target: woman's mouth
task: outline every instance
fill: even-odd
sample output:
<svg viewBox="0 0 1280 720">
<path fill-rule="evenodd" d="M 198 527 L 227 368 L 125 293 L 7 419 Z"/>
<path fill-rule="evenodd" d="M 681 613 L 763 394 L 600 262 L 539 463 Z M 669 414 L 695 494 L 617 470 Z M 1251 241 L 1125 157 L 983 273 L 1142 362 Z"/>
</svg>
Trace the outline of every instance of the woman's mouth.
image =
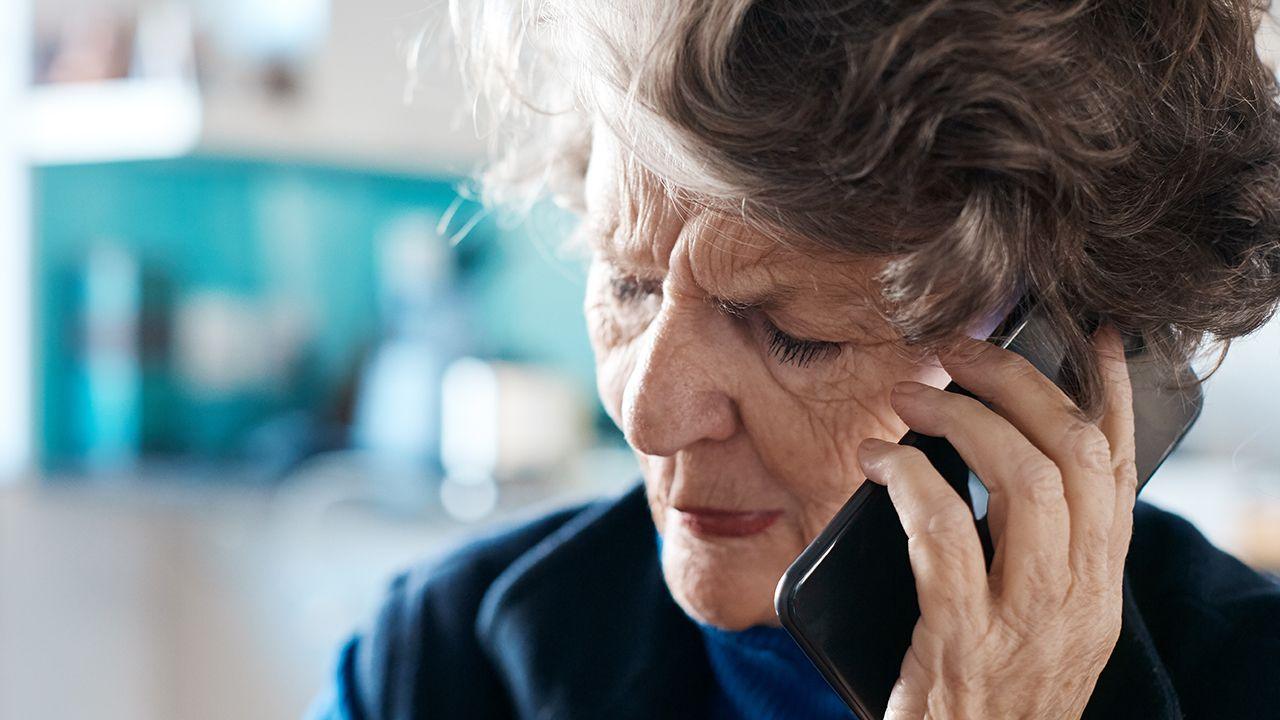
<svg viewBox="0 0 1280 720">
<path fill-rule="evenodd" d="M 696 535 L 720 537 L 746 537 L 762 532 L 772 525 L 782 514 L 781 510 L 767 511 L 737 511 L 700 507 L 688 507 L 684 508 L 673 508 L 676 516 L 683 525 Z"/>
</svg>

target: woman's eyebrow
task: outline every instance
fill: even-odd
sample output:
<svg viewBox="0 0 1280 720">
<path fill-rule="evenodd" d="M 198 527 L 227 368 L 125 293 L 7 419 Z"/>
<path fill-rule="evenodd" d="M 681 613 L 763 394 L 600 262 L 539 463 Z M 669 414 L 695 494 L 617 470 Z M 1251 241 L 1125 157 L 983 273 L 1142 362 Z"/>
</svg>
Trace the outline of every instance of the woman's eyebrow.
<svg viewBox="0 0 1280 720">
<path fill-rule="evenodd" d="M 750 293 L 736 293 L 723 291 L 709 294 L 710 300 L 730 312 L 739 313 L 751 310 L 776 310 L 796 297 L 797 288 L 789 285 L 779 285 L 760 292 Z"/>
<path fill-rule="evenodd" d="M 628 254 L 620 250 L 611 239 L 612 233 L 604 223 L 592 222 L 584 219 L 573 232 L 575 243 L 580 247 L 585 247 L 604 261 L 615 268 L 640 275 L 654 272 L 651 263 L 639 262 Z"/>
<path fill-rule="evenodd" d="M 663 271 L 661 268 L 655 267 L 651 257 L 622 252 L 613 244 L 594 235 L 589 244 L 607 264 L 618 270 L 646 277 L 661 275 Z"/>
<path fill-rule="evenodd" d="M 588 247 L 604 261 L 616 269 L 643 277 L 653 278 L 663 275 L 667 269 L 656 261 L 649 247 L 643 244 L 616 243 L 613 231 L 606 226 L 597 225 L 593 228 L 579 228 Z"/>
</svg>

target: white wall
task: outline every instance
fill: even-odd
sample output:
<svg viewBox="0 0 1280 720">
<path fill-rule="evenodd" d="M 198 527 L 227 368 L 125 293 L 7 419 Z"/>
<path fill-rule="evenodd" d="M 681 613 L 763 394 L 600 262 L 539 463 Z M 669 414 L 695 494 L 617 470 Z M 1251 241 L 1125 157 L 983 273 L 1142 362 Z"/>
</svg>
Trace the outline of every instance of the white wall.
<svg viewBox="0 0 1280 720">
<path fill-rule="evenodd" d="M 31 460 L 32 410 L 31 276 L 28 181 L 26 170 L 19 159 L 20 102 L 26 81 L 29 52 L 28 0 L 0 0 L 0 483 L 12 480 L 25 470 Z"/>
<path fill-rule="evenodd" d="M 243 86 L 209 88 L 206 98 L 204 144 L 205 148 L 416 171 L 469 172 L 483 149 L 469 120 L 456 70 L 447 62 L 452 55 L 443 44 L 448 34 L 446 3 L 441 0 L 331 0 L 329 36 L 303 69 L 302 91 L 292 108 L 270 103 Z M 411 79 L 405 58 L 417 34 L 425 31 L 428 35 L 423 47 L 416 92 L 411 103 L 404 101 L 406 83 Z"/>
</svg>

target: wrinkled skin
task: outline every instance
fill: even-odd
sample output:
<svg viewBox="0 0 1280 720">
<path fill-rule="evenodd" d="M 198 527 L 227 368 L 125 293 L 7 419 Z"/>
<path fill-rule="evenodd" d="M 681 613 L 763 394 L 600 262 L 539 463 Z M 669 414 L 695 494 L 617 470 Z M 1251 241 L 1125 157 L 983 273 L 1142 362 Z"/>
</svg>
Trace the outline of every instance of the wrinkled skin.
<svg viewBox="0 0 1280 720">
<path fill-rule="evenodd" d="M 601 399 L 640 460 L 652 517 L 663 538 L 661 568 L 679 606 L 697 620 L 731 630 L 777 622 L 771 600 L 779 576 L 866 478 L 887 484 L 907 532 L 923 612 L 892 700 L 893 717 L 1078 717 L 1119 633 L 1120 579 L 1132 508 L 1132 429 L 1122 355 L 1108 400 L 1120 399 L 1100 427 L 1077 420 L 1069 400 L 1021 359 L 986 343 L 963 339 L 986 334 L 975 327 L 957 334 L 957 355 L 923 358 L 901 343 L 869 305 L 877 264 L 807 249 L 750 231 L 732 219 L 674 203 L 606 134 L 599 134 L 589 164 L 582 236 L 593 248 L 585 304 Z M 988 577 L 967 508 L 917 452 L 893 444 L 910 427 L 949 438 L 991 487 L 990 513 L 998 557 Z M 765 531 L 742 537 L 711 536 L 691 530 L 679 510 L 693 507 L 781 514 Z M 985 399 L 998 394 L 993 408 L 939 390 L 953 377 Z M 801 352 L 779 352 L 774 331 L 822 344 Z"/>
<path fill-rule="evenodd" d="M 879 322 L 862 299 L 871 266 L 802 255 L 706 214 L 680 214 L 637 169 L 623 162 L 615 144 L 597 141 L 587 181 L 586 239 L 596 248 L 586 291 L 586 313 L 597 360 L 597 380 L 603 404 L 635 450 L 643 472 L 653 518 L 663 537 L 663 569 L 675 599 L 696 619 L 732 630 L 777 621 L 772 609 L 773 588 L 787 566 L 830 519 L 862 479 L 856 456 L 857 443 L 868 436 L 896 440 L 906 429 L 888 403 L 892 383 L 906 378 L 943 386 L 948 378 L 938 367 L 916 366 L 892 343 L 872 336 Z M 783 516 L 764 533 L 746 538 L 703 539 L 668 518 L 682 505 L 756 511 L 783 510 Z M 769 353 L 766 320 L 795 336 L 845 342 L 837 357 L 816 358 L 803 367 L 782 362 Z M 787 285 L 800 288 L 792 302 L 734 315 L 712 300 L 748 301 Z"/>
</svg>

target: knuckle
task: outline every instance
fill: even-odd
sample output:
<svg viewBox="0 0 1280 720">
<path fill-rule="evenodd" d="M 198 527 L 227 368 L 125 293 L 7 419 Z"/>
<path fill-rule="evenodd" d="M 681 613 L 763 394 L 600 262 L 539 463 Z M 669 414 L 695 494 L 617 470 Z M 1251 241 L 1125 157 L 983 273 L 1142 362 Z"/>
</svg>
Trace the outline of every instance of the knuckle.
<svg viewBox="0 0 1280 720">
<path fill-rule="evenodd" d="M 1076 582 L 1071 573 L 1049 554 L 1035 549 L 1029 549 L 1020 555 L 1011 565 L 1009 572 L 1018 579 L 1009 584 L 1003 596 L 1006 619 L 1022 627 L 1032 628 L 1046 618 L 1060 616 L 1067 608 L 1067 600 L 1076 588 Z"/>
<path fill-rule="evenodd" d="M 1126 455 L 1112 460 L 1112 470 L 1119 488 L 1127 488 L 1131 486 L 1136 486 L 1137 480 L 1137 468 L 1135 460 L 1133 457 Z"/>
<path fill-rule="evenodd" d="M 1035 377 L 1041 375 L 1032 363 L 1024 357 L 1011 351 L 1006 350 L 998 353 L 993 353 L 994 356 L 992 360 L 995 372 L 1000 375 L 1006 376 L 1011 379 L 1017 379 Z"/>
<path fill-rule="evenodd" d="M 956 503 L 946 502 L 938 502 L 930 509 L 928 517 L 924 527 L 924 533 L 931 537 L 943 539 L 956 538 L 965 533 L 974 531 L 972 518 L 964 508 Z"/>
<path fill-rule="evenodd" d="M 1111 447 L 1106 437 L 1096 425 L 1080 420 L 1072 420 L 1063 431 L 1063 439 L 1071 449 L 1074 460 L 1083 470 L 1099 474 L 1108 472 L 1112 467 Z"/>
<path fill-rule="evenodd" d="M 1005 605 L 1002 610 L 1001 617 L 1002 623 L 1012 634 L 1017 644 L 1023 644 L 1027 639 L 1036 637 L 1047 613 L 1050 611 L 1048 602 L 1030 602 Z"/>
<path fill-rule="evenodd" d="M 1037 506 L 1047 506 L 1064 501 L 1064 487 L 1060 472 L 1048 459 L 1038 454 L 1030 454 L 1018 462 L 1017 473 L 1017 491 Z"/>
</svg>

